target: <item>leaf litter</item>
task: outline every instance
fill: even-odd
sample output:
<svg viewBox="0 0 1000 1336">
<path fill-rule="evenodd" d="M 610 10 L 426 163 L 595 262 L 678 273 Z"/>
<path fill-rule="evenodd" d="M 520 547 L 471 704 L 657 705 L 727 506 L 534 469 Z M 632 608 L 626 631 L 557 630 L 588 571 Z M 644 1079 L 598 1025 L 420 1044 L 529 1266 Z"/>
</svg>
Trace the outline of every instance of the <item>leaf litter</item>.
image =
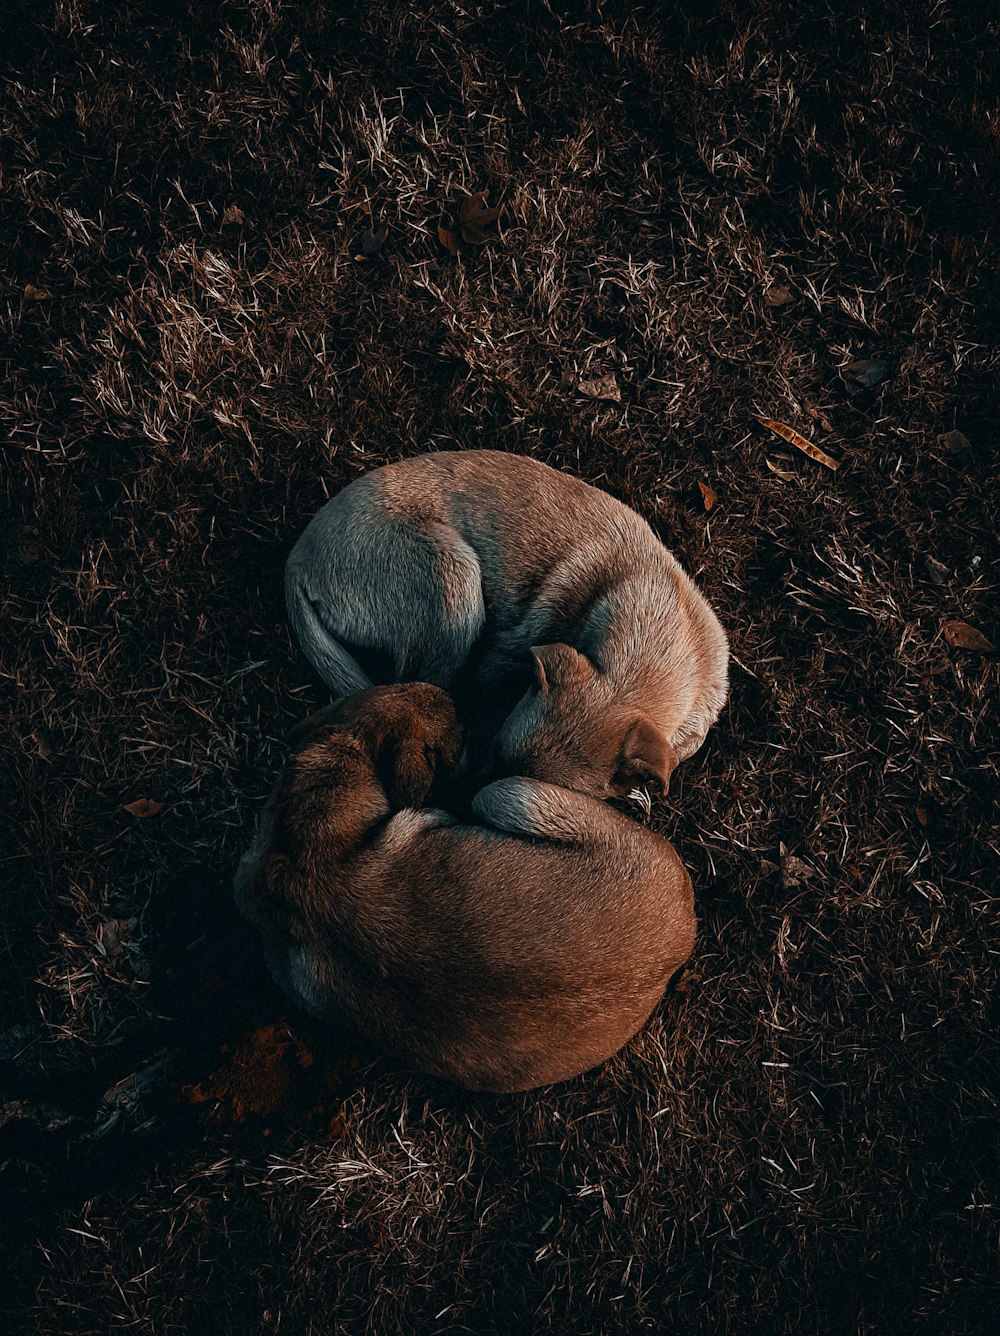
<svg viewBox="0 0 1000 1336">
<path fill-rule="evenodd" d="M 621 402 L 621 391 L 614 373 L 608 373 L 598 376 L 578 381 L 577 388 L 582 394 L 592 399 Z"/>
<path fill-rule="evenodd" d="M 951 619 L 944 623 L 943 630 L 944 637 L 951 646 L 958 648 L 983 652 L 993 652 L 995 648 L 991 641 L 979 630 L 963 620 Z"/>
<path fill-rule="evenodd" d="M 123 810 L 127 811 L 138 819 L 142 820 L 156 815 L 163 810 L 163 804 L 154 799 L 146 797 L 141 797 L 123 806 Z"/>
<path fill-rule="evenodd" d="M 460 218 L 460 229 L 463 240 L 470 244 L 481 246 L 485 245 L 497 235 L 489 229 L 499 221 L 500 209 L 489 207 L 487 203 L 487 192 L 477 191 L 466 196 L 461 205 Z"/>
<path fill-rule="evenodd" d="M 794 428 L 773 419 L 758 417 L 758 421 L 770 431 L 788 442 L 817 462 L 832 470 L 839 469 L 839 461 L 835 460 L 819 447 L 810 441 Z M 777 472 L 776 468 L 771 470 Z"/>
</svg>

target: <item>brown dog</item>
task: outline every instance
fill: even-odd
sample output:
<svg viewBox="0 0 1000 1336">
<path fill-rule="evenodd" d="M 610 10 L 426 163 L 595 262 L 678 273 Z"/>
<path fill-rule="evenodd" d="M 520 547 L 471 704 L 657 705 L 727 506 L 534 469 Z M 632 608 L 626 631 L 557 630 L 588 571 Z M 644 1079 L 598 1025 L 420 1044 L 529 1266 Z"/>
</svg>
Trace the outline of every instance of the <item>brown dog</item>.
<svg viewBox="0 0 1000 1336">
<path fill-rule="evenodd" d="M 684 570 L 638 514 L 605 493 L 528 457 L 485 451 L 460 451 L 414 457 L 369 474 L 344 489 L 316 515 L 293 549 L 285 571 L 289 617 L 306 656 L 338 697 L 381 681 L 427 680 L 471 699 L 468 722 L 481 723 L 487 746 L 472 747 L 482 771 L 528 775 L 603 798 L 652 779 L 665 787 L 674 766 L 698 749 L 726 700 L 729 646 L 717 618 Z"/>
<path fill-rule="evenodd" d="M 254 843 L 239 865 L 234 884 L 241 912 L 260 930 L 271 971 L 284 990 L 317 1016 L 345 1020 L 387 1050 L 417 1067 L 474 1089 L 511 1092 L 565 1079 L 608 1058 L 641 1026 L 694 945 L 695 923 L 690 879 L 671 844 L 598 800 L 524 777 L 501 780 L 478 792 L 472 802 L 475 824 L 463 824 L 441 809 L 414 810 L 455 767 L 462 738 L 448 694 L 427 684 L 371 688 L 306 720 L 264 811 Z"/>
</svg>

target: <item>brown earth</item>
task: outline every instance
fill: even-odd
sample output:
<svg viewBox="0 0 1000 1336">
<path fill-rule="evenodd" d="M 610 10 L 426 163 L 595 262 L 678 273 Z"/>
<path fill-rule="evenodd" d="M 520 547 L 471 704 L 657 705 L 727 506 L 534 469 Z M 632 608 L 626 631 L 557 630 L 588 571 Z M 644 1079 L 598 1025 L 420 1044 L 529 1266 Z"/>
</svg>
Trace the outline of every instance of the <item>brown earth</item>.
<svg viewBox="0 0 1000 1336">
<path fill-rule="evenodd" d="M 65 0 L 4 8 L 2 117 L 3 557 L 1 679 L 11 732 L 5 753 L 0 1071 L 5 1331 L 188 1332 L 975 1332 L 990 1329 L 997 1306 L 996 739 L 997 320 L 1000 31 L 987 6 L 902 3 L 327 5 Z M 651 819 L 675 840 L 695 880 L 700 930 L 691 979 L 605 1068 L 548 1091 L 507 1098 L 474 1097 L 405 1071 L 293 1014 L 272 988 L 231 906 L 230 879 L 291 723 L 325 698 L 288 638 L 280 591 L 283 557 L 323 498 L 366 470 L 415 451 L 469 446 L 528 452 L 606 488 L 644 513 L 697 577 L 732 633 L 732 703 Z M 833 470 L 760 424 L 790 426 L 840 466 Z"/>
</svg>

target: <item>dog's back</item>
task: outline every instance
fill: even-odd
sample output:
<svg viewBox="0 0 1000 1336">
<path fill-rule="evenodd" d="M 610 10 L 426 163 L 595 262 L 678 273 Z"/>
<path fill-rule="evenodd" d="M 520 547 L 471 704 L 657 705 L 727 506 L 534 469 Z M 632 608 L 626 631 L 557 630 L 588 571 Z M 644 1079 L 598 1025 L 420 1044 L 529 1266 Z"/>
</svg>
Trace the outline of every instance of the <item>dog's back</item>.
<svg viewBox="0 0 1000 1336">
<path fill-rule="evenodd" d="M 489 786 L 472 802 L 477 824 L 459 823 L 440 810 L 408 808 L 386 819 L 387 802 L 359 836 L 354 827 L 358 812 L 381 787 L 373 756 L 366 779 L 352 769 L 341 784 L 336 768 L 322 775 L 324 747 L 332 759 L 348 746 L 353 757 L 357 738 L 332 737 L 328 722 L 292 755 L 269 803 L 267 828 L 242 863 L 236 880 L 244 912 L 271 934 L 264 944 L 278 981 L 315 1013 L 348 1020 L 390 1051 L 424 1069 L 476 1088 L 510 1091 L 566 1078 L 608 1057 L 641 1025 L 694 944 L 691 882 L 671 845 L 599 802 L 548 785 L 514 778 Z M 419 746 L 454 756 L 454 739 L 440 751 L 451 724 L 419 725 Z M 340 820 L 351 822 L 353 850 L 331 859 L 330 826 Z M 306 770 L 313 809 L 307 823 L 300 816 L 302 786 L 294 777 Z M 381 689 L 357 697 L 377 717 Z M 442 696 L 420 685 L 388 691 Z M 273 911 L 276 899 L 285 909 L 284 927 Z"/>
<path fill-rule="evenodd" d="M 728 644 L 717 618 L 694 584 L 640 516 L 605 493 L 528 457 L 486 450 L 423 455 L 378 470 L 346 488 L 315 516 L 289 557 L 286 580 L 290 617 L 304 651 L 337 694 L 346 694 L 371 683 L 362 665 L 369 654 L 387 657 L 394 680 L 418 679 L 467 690 L 470 664 L 476 663 L 472 695 L 495 706 L 495 732 L 530 683 L 528 650 L 557 642 L 577 649 L 597 672 L 570 675 L 497 740 L 498 761 L 515 767 L 523 755 L 519 739 L 530 738 L 535 755 L 553 759 L 546 776 L 599 796 L 615 791 L 603 756 L 588 761 L 583 752 L 588 737 L 608 731 L 610 715 L 624 720 L 621 738 L 638 722 L 651 725 L 676 761 L 694 753 L 722 708 L 727 692 Z M 650 759 L 646 775 L 664 781 L 667 774 Z"/>
</svg>

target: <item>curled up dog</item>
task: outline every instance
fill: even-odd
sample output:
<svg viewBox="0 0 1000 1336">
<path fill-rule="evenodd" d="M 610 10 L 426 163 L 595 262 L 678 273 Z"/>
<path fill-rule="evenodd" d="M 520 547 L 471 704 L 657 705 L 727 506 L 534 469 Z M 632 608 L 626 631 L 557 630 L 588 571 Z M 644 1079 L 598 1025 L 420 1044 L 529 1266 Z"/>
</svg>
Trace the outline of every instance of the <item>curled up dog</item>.
<svg viewBox="0 0 1000 1336">
<path fill-rule="evenodd" d="M 454 775 L 462 738 L 451 698 L 435 686 L 419 683 L 368 689 L 305 720 L 263 813 L 254 842 L 234 878 L 238 905 L 261 935 L 271 971 L 284 990 L 318 1017 L 342 1020 L 408 1064 L 474 1089 L 510 1092 L 568 1078 L 608 1058 L 642 1025 L 694 945 L 695 927 L 691 881 L 671 844 L 594 798 L 526 777 L 502 779 L 477 792 L 471 803 L 473 819 L 466 823 L 427 803 Z"/>
<path fill-rule="evenodd" d="M 697 750 L 724 704 L 728 682 L 728 643 L 717 617 L 681 566 L 637 513 L 595 488 L 526 456 L 463 450 L 414 457 L 368 474 L 344 489 L 316 515 L 296 544 L 285 568 L 289 617 L 304 652 L 337 697 L 381 681 L 423 680 L 445 687 L 470 708 L 461 711 L 469 723 L 482 726 L 472 748 L 481 774 L 523 774 L 603 798 L 651 780 L 665 787 L 674 766 Z"/>
</svg>

